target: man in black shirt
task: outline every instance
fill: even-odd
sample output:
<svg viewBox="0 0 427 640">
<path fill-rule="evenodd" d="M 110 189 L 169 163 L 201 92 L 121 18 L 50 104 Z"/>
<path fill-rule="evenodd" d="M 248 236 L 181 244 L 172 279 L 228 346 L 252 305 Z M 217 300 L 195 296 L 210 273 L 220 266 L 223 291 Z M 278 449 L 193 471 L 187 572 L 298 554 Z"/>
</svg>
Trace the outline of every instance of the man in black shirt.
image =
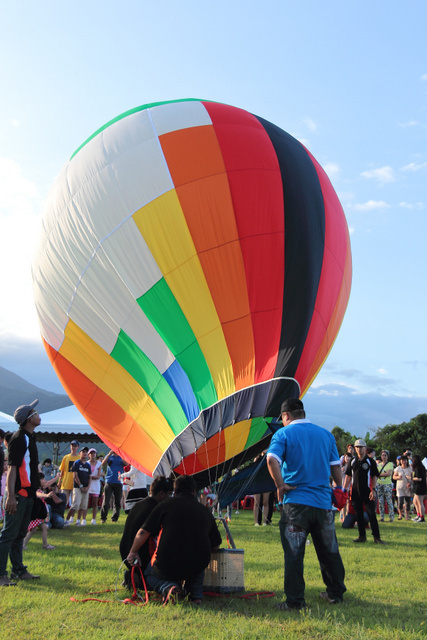
<svg viewBox="0 0 427 640">
<path fill-rule="evenodd" d="M 131 570 L 131 566 L 126 560 L 133 544 L 136 535 L 143 525 L 155 507 L 166 499 L 170 497 L 172 490 L 172 483 L 163 476 L 159 476 L 154 479 L 150 487 L 150 496 L 135 504 L 128 516 L 125 525 L 119 548 L 121 557 L 125 562 L 127 567 Z M 139 549 L 138 553 L 139 559 L 139 563 L 144 572 L 155 549 L 155 543 L 154 538 L 150 537 Z M 124 577 L 124 584 L 130 588 L 132 587 L 130 571 L 126 571 Z M 135 573 L 136 586 L 140 588 L 139 579 L 139 573 Z"/>
<path fill-rule="evenodd" d="M 23 546 L 23 541 L 26 535 L 31 516 L 35 493 L 39 486 L 38 455 L 34 431 L 41 422 L 38 412 L 34 410 L 38 403 L 37 399 L 30 404 L 18 407 L 13 415 L 20 429 L 14 433 L 8 443 L 8 469 L 6 485 L 7 494 L 3 527 L 0 536 L 0 586 L 16 586 L 12 579 L 32 580 L 40 577 L 28 572 L 22 558 Z M 9 555 L 12 566 L 11 579 L 7 577 L 7 562 Z"/>
<path fill-rule="evenodd" d="M 137 559 L 137 552 L 150 536 L 158 537 L 156 550 L 145 572 L 145 576 L 149 587 L 162 594 L 166 603 L 171 594 L 182 595 L 181 583 L 185 581 L 185 593 L 189 594 L 191 602 L 200 604 L 203 596 L 202 589 L 205 569 L 209 563 L 212 551 L 218 548 L 221 543 L 221 537 L 214 518 L 209 509 L 197 501 L 195 483 L 191 476 L 179 476 L 174 483 L 174 497 L 164 501 L 153 510 L 136 536 L 126 560 L 131 564 Z"/>
<path fill-rule="evenodd" d="M 376 461 L 368 456 L 366 450 L 366 442 L 359 438 L 355 443 L 356 456 L 347 467 L 344 488 L 348 487 L 353 479 L 351 493 L 353 505 L 356 513 L 359 535 L 359 537 L 352 542 L 359 543 L 366 542 L 366 532 L 364 516 L 364 506 L 368 515 L 374 542 L 382 545 L 387 544 L 380 537 L 379 527 L 376 516 L 376 486 L 379 474 Z"/>
</svg>

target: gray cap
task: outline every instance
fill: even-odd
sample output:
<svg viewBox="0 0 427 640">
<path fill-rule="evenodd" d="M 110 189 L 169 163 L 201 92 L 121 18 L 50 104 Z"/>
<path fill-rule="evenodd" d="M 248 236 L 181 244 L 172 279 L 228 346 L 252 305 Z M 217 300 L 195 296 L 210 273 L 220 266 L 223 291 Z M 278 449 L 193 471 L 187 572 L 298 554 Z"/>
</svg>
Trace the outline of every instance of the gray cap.
<svg viewBox="0 0 427 640">
<path fill-rule="evenodd" d="M 367 445 L 365 441 L 366 440 L 361 439 L 357 439 L 354 444 L 355 447 L 366 447 Z"/>
<path fill-rule="evenodd" d="M 24 424 L 29 416 L 37 405 L 40 400 L 36 399 L 30 404 L 20 406 L 15 410 L 14 415 L 16 422 L 20 425 Z"/>
</svg>

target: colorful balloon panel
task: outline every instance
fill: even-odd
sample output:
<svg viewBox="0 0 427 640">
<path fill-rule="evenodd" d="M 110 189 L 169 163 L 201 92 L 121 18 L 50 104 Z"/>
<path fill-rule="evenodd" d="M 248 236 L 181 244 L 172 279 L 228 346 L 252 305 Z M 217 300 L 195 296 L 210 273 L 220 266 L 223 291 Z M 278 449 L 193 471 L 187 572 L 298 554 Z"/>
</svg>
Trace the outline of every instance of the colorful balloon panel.
<svg viewBox="0 0 427 640">
<path fill-rule="evenodd" d="M 100 437 L 129 461 L 148 473 L 200 473 L 264 445 L 270 436 L 269 422 L 278 415 L 283 397 L 305 393 L 331 349 L 344 315 L 351 286 L 351 259 L 349 238 L 344 212 L 324 171 L 303 145 L 278 127 L 241 109 L 209 101 L 185 100 L 145 105 L 121 115 L 93 134 L 72 156 L 55 183 L 48 200 L 41 237 L 33 264 L 35 301 L 46 351 L 67 393 Z"/>
</svg>

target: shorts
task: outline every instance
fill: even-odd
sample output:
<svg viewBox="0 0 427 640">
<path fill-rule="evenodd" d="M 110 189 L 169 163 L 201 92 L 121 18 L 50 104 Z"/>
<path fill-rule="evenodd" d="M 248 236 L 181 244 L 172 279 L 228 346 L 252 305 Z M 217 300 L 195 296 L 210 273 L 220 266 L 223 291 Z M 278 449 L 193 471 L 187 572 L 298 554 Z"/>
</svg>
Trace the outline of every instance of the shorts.
<svg viewBox="0 0 427 640">
<path fill-rule="evenodd" d="M 79 488 L 74 488 L 72 495 L 72 502 L 71 509 L 77 511 L 80 509 L 87 510 L 88 506 L 89 492 L 84 492 Z"/>
</svg>

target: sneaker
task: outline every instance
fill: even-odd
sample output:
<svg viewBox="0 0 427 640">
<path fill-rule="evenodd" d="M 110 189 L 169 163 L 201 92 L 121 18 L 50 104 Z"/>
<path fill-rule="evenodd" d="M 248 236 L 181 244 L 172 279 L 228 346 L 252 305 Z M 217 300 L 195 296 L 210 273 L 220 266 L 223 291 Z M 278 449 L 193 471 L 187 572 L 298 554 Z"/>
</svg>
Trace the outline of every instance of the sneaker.
<svg viewBox="0 0 427 640">
<path fill-rule="evenodd" d="M 75 526 L 81 526 L 81 520 L 79 519 L 77 519 L 75 524 L 77 525 Z"/>
<path fill-rule="evenodd" d="M 385 545 L 386 545 L 386 542 L 381 539 L 377 537 L 374 537 L 374 541 L 376 544 Z"/>
<path fill-rule="evenodd" d="M 176 603 L 178 600 L 182 600 L 184 596 L 183 592 L 181 588 L 177 586 L 172 586 L 168 591 L 166 595 L 164 595 L 162 600 L 163 606 Z"/>
<path fill-rule="evenodd" d="M 425 523 L 425 519 L 426 518 L 422 517 L 420 518 L 415 522 L 420 523 Z"/>
<path fill-rule="evenodd" d="M 91 521 L 91 525 L 95 525 L 97 524 L 96 519 L 92 519 Z"/>
<path fill-rule="evenodd" d="M 330 604 L 339 604 L 343 601 L 336 598 L 334 598 L 328 595 L 329 594 L 325 591 L 326 592 L 322 592 L 319 594 L 320 598 L 324 599 L 325 600 Z"/>
<path fill-rule="evenodd" d="M 81 526 L 86 526 L 87 522 L 86 524 L 86 519 L 82 519 L 84 520 L 81 520 Z"/>
<path fill-rule="evenodd" d="M 414 522 L 418 522 L 422 519 L 418 516 L 414 518 L 412 518 L 413 523 Z"/>
<path fill-rule="evenodd" d="M 254 523 L 254 527 L 258 527 L 261 525 L 258 523 Z"/>
<path fill-rule="evenodd" d="M 48 550 L 52 550 L 56 548 L 54 545 L 48 544 L 46 545 L 42 545 L 42 548 Z"/>
<path fill-rule="evenodd" d="M 359 537 L 355 539 L 352 541 L 355 543 L 365 543 L 366 541 L 366 537 Z"/>
<path fill-rule="evenodd" d="M 74 520 L 73 516 L 72 518 L 66 520 L 64 524 L 64 526 L 69 526 L 73 524 Z"/>
<path fill-rule="evenodd" d="M 6 586 L 4 587 L 11 586 L 16 586 L 16 582 L 11 581 L 8 577 L 7 574 L 3 576 L 0 576 L 0 586 Z"/>
<path fill-rule="evenodd" d="M 40 577 L 41 576 L 32 574 L 26 570 L 25 572 L 19 575 L 14 573 L 15 572 L 11 572 L 11 578 L 15 580 L 31 580 L 40 579 Z"/>
</svg>

